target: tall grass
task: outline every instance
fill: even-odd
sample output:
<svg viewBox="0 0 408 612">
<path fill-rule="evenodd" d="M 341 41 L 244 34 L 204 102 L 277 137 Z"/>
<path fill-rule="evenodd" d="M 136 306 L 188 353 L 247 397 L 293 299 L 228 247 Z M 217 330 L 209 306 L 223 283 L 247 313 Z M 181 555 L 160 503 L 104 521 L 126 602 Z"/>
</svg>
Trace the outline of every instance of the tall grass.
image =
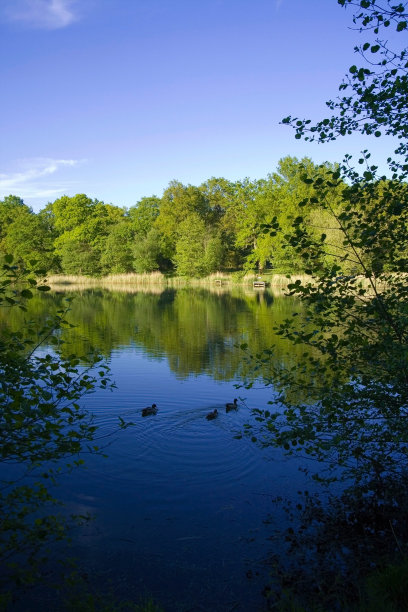
<svg viewBox="0 0 408 612">
<path fill-rule="evenodd" d="M 93 286 L 100 286 L 106 284 L 132 285 L 139 284 L 164 284 L 168 285 L 192 283 L 197 284 L 210 284 L 220 282 L 224 283 L 245 284 L 251 284 L 256 280 L 260 278 L 272 285 L 281 286 L 287 286 L 288 283 L 298 279 L 306 281 L 311 278 L 306 275 L 293 275 L 289 277 L 283 274 L 277 274 L 267 273 L 260 276 L 254 273 L 232 272 L 216 272 L 202 278 L 191 278 L 180 276 L 169 276 L 157 271 L 156 272 L 142 273 L 111 274 L 103 277 L 93 277 L 77 275 L 57 274 L 48 276 L 48 283 L 55 285 L 69 285 L 71 284 Z"/>
<path fill-rule="evenodd" d="M 178 276 L 167 276 L 159 272 L 153 272 L 139 274 L 135 273 L 119 274 L 113 274 L 102 277 L 92 277 L 77 275 L 50 275 L 47 280 L 48 284 L 52 289 L 60 291 L 69 290 L 79 291 L 94 288 L 103 288 L 125 292 L 144 291 L 159 293 L 167 288 L 202 287 L 214 292 L 224 293 L 234 287 L 239 287 L 252 290 L 254 281 L 261 279 L 273 290 L 284 291 L 290 283 L 298 279 L 307 282 L 311 278 L 305 275 L 295 275 L 289 278 L 282 274 L 265 274 L 260 277 L 259 275 L 240 272 L 227 273 L 223 272 L 213 273 L 205 278 L 190 278 Z"/>
</svg>

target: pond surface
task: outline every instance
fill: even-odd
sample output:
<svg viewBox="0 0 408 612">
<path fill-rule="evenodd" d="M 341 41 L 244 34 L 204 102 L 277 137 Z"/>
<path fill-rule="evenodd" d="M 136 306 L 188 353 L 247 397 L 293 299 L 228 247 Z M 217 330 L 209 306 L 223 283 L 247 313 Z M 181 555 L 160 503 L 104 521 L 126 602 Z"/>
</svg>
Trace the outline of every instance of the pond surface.
<svg viewBox="0 0 408 612">
<path fill-rule="evenodd" d="M 90 341 L 101 350 L 109 361 L 117 388 L 113 392 L 99 391 L 86 398 L 86 405 L 94 414 L 103 434 L 114 430 L 118 416 L 134 422 L 134 426 L 108 438 L 107 458 L 88 456 L 85 468 L 77 470 L 65 480 L 59 491 L 71 513 L 92 513 L 94 517 L 88 526 L 73 534 L 72 553 L 96 585 L 110 588 L 116 596 L 136 599 L 148 595 L 161 604 L 166 612 L 221 611 L 233 610 L 250 612 L 265 609 L 261 591 L 266 581 L 268 553 L 280 544 L 269 540 L 272 530 L 265 520 L 272 514 L 279 520 L 280 509 L 272 501 L 274 497 L 294 494 L 305 484 L 297 464 L 274 449 L 261 450 L 246 437 L 240 440 L 233 438 L 250 418 L 250 407 L 265 408 L 274 391 L 265 388 L 235 389 L 247 370 L 239 344 L 245 342 L 253 353 L 275 344 L 277 358 L 293 362 L 297 353 L 288 350 L 273 332 L 273 325 L 290 316 L 295 306 L 291 299 L 262 292 L 237 293 L 182 289 L 152 293 L 119 293 L 90 290 L 76 295 L 69 318 L 78 326 L 66 338 L 68 351 L 82 352 Z M 62 305 L 65 295 L 55 294 L 32 299 L 26 318 L 42 318 Z M 142 418 L 140 409 L 153 403 L 158 405 L 158 415 Z M 237 411 L 226 413 L 224 406 L 235 397 L 240 397 Z M 205 416 L 217 407 L 219 417 L 209 422 Z"/>
</svg>

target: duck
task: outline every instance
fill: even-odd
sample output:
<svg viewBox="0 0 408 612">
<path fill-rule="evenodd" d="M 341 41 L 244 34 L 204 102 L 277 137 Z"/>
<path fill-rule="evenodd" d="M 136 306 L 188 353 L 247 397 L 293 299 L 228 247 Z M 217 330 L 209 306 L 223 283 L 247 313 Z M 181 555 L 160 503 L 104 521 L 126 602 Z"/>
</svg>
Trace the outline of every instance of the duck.
<svg viewBox="0 0 408 612">
<path fill-rule="evenodd" d="M 238 404 L 238 400 L 236 397 L 233 401 L 233 403 L 227 403 L 225 404 L 226 410 L 226 412 L 229 412 L 233 410 L 237 410 L 238 407 L 237 402 Z"/>
<path fill-rule="evenodd" d="M 157 414 L 157 405 L 153 403 L 152 406 L 147 407 L 143 409 L 142 410 L 142 417 L 144 417 Z"/>
<path fill-rule="evenodd" d="M 218 417 L 218 411 L 219 410 L 215 409 L 214 410 L 206 415 L 206 419 L 208 420 L 212 420 Z"/>
</svg>

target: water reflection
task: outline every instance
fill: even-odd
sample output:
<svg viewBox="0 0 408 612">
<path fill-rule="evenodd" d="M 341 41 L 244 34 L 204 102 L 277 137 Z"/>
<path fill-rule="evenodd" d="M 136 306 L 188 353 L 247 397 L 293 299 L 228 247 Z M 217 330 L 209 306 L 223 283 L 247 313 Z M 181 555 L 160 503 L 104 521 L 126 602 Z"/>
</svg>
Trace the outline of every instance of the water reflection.
<svg viewBox="0 0 408 612">
<path fill-rule="evenodd" d="M 291 299 L 270 294 L 181 289 L 159 292 L 126 293 L 91 290 L 75 294 L 69 318 L 77 327 L 62 332 L 62 351 L 81 353 L 93 345 L 99 348 L 110 361 L 117 389 L 114 393 L 98 392 L 87 398 L 87 406 L 93 412 L 102 433 L 109 432 L 119 414 L 134 421 L 134 427 L 120 433 L 108 449 L 108 459 L 93 457 L 87 460 L 87 468 L 66 477 L 60 492 L 70 512 L 92 512 L 97 516 L 89 527 L 76 534 L 72 550 L 100 588 L 111 582 L 118 597 L 137 597 L 149 592 L 169 612 L 196 610 L 224 611 L 230 609 L 243 612 L 262 609 L 261 582 L 254 578 L 269 550 L 268 529 L 262 521 L 272 511 L 271 498 L 301 487 L 303 477 L 294 461 L 289 461 L 277 450 L 261 451 L 247 439 L 237 440 L 234 435 L 249 418 L 249 407 L 265 407 L 272 391 L 264 388 L 247 390 L 236 412 L 225 413 L 225 403 L 238 395 L 233 383 L 240 381 L 247 369 L 238 344 L 246 342 L 254 353 L 275 344 L 276 358 L 296 364 L 297 352 L 288 348 L 272 328 L 301 307 Z M 29 302 L 27 313 L 11 312 L 0 324 L 20 328 L 26 320 L 43 321 L 52 313 L 63 307 L 66 294 L 40 295 Z M 140 409 L 155 402 L 159 408 L 157 416 L 142 419 Z M 217 407 L 219 418 L 207 422 L 205 415 Z"/>
<path fill-rule="evenodd" d="M 295 309 L 300 310 L 300 305 L 293 299 L 281 296 L 277 297 L 268 292 L 226 292 L 224 288 L 211 292 L 204 289 L 168 289 L 159 293 L 148 291 L 134 293 L 112 292 L 93 289 L 74 294 L 70 292 L 40 295 L 28 302 L 28 312 L 1 313 L 0 325 L 6 323 L 16 328 L 23 326 L 24 319 L 43 322 L 47 316 L 64 307 L 66 297 L 74 297 L 68 319 L 76 324 L 76 328 L 62 332 L 63 352 L 82 354 L 88 350 L 90 345 L 96 347 L 107 357 L 124 347 L 132 346 L 140 348 L 146 356 L 155 359 L 167 358 L 172 373 L 181 378 L 204 373 L 217 380 L 229 380 L 242 378 L 246 373 L 246 367 L 242 360 L 242 352 L 237 345 L 246 342 L 252 353 L 257 353 L 268 347 L 275 346 L 276 359 L 283 359 L 289 364 L 296 361 L 300 348 L 287 345 L 274 331 L 273 326 L 290 317 Z"/>
</svg>

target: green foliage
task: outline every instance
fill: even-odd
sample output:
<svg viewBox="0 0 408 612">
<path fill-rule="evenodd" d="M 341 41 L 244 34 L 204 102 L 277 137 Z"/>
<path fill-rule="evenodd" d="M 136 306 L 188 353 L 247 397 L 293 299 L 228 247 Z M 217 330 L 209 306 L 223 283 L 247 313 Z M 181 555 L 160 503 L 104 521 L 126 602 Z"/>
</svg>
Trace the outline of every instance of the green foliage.
<svg viewBox="0 0 408 612">
<path fill-rule="evenodd" d="M 312 141 L 326 142 L 348 134 L 357 133 L 379 137 L 383 134 L 397 137 L 401 141 L 395 153 L 402 156 L 402 161 L 388 159 L 396 180 L 398 171 L 402 172 L 401 178 L 407 176 L 408 166 L 405 159 L 408 153 L 407 137 L 408 133 L 407 111 L 408 105 L 408 82 L 407 77 L 408 55 L 404 45 L 399 49 L 391 49 L 387 41 L 378 38 L 382 31 L 391 28 L 398 32 L 404 32 L 407 26 L 408 16 L 405 2 L 395 3 L 391 0 L 362 0 L 338 0 L 339 5 L 358 7 L 353 21 L 360 29 L 368 34 L 374 34 L 376 38 L 371 37 L 354 50 L 365 59 L 365 66 L 361 67 L 354 65 L 350 67 L 348 75 L 338 89 L 348 94 L 336 100 L 328 102 L 328 107 L 336 113 L 312 126 L 310 120 L 302 121 L 297 118 L 287 117 L 282 122 L 292 124 L 296 131 L 296 137 Z"/>
<path fill-rule="evenodd" d="M 131 272 L 166 271 L 175 267 L 185 275 L 201 276 L 217 270 L 240 269 L 261 271 L 267 267 L 285 273 L 303 272 L 303 261 L 278 232 L 273 235 L 265 229 L 274 220 L 287 230 L 300 212 L 299 203 L 313 192 L 314 186 L 301 180 L 304 175 L 318 172 L 322 177 L 332 168 L 328 163 L 319 168 L 306 158 L 300 161 L 295 158 L 286 157 L 279 162 L 277 171 L 264 179 L 252 181 L 247 179 L 233 183 L 221 178 L 213 178 L 197 187 L 172 181 L 161 198 L 153 197 L 143 198 L 127 212 L 120 208 L 91 199 L 82 193 L 72 197 L 64 196 L 35 214 L 18 198 L 10 195 L 0 206 L 0 214 L 4 219 L 0 241 L 0 250 L 10 252 L 28 268 L 33 259 L 51 271 L 92 276 Z M 316 200 L 310 199 L 309 205 L 302 208 L 307 224 L 321 228 L 329 221 L 321 216 Z M 193 244 L 189 245 L 189 236 L 197 223 L 202 231 Z M 337 208 L 341 206 L 341 184 L 333 196 Z"/>
<path fill-rule="evenodd" d="M 97 202 L 90 199 L 84 194 L 78 194 L 73 197 L 64 196 L 56 200 L 52 205 L 52 209 L 55 220 L 55 227 L 58 233 L 61 234 L 71 231 L 82 224 L 88 219 L 93 216 Z"/>
<path fill-rule="evenodd" d="M 22 199 L 11 195 L 0 201 L 0 253 L 9 253 L 13 255 L 15 260 L 27 268 L 35 266 L 54 270 L 58 268 L 57 258 L 53 250 L 53 241 L 54 237 L 47 221 L 45 215 L 35 215 L 31 209 L 25 205 Z M 35 264 L 30 264 L 34 260 Z"/>
<path fill-rule="evenodd" d="M 146 236 L 153 227 L 154 226 L 154 222 L 159 214 L 161 200 L 154 196 L 150 197 L 144 197 L 138 202 L 136 206 L 130 208 L 128 214 L 131 221 L 134 232 L 140 235 Z"/>
<path fill-rule="evenodd" d="M 111 388 L 108 367 L 97 353 L 92 352 L 82 356 L 69 354 L 63 357 L 61 353 L 61 330 L 72 326 L 66 319 L 68 307 L 57 310 L 56 316 L 46 319 L 39 328 L 29 321 L 18 327 L 2 327 L 0 339 L 0 511 L 2 518 L 0 545 L 1 586 L 6 599 L 13 588 L 33 582 L 37 574 L 36 569 L 49 542 L 65 538 L 71 521 L 57 513 L 55 507 L 58 503 L 51 491 L 60 474 L 82 464 L 81 452 L 99 453 L 97 430 L 92 417 L 79 402 L 97 387 Z M 13 256 L 6 255 L 1 267 L 0 286 L 0 307 L 27 312 L 26 302 L 33 298 L 35 291 L 47 291 L 48 287 L 38 283 L 34 277 L 13 264 Z M 55 348 L 46 351 L 43 347 L 45 342 Z M 126 423 L 120 422 L 118 427 L 125 427 Z M 78 517 L 80 523 L 85 518 Z"/>
<path fill-rule="evenodd" d="M 164 256 L 172 259 L 175 253 L 177 240 L 184 235 L 179 226 L 188 219 L 192 215 L 199 218 L 204 221 L 209 209 L 207 200 L 204 195 L 198 188 L 191 185 L 185 186 L 181 182 L 173 181 L 165 191 L 163 195 L 160 207 L 160 212 L 155 222 L 155 226 L 162 235 L 163 253 Z"/>
<path fill-rule="evenodd" d="M 204 267 L 207 275 L 213 273 L 222 268 L 225 256 L 225 246 L 221 236 L 219 234 L 211 237 L 206 241 L 205 246 L 205 252 Z"/>
<path fill-rule="evenodd" d="M 58 261 L 53 246 L 54 235 L 50 232 L 44 217 L 39 215 L 35 215 L 31 211 L 26 213 L 20 213 L 7 228 L 7 234 L 4 239 L 2 245 L 5 252 L 12 253 L 16 261 L 25 267 L 29 269 L 33 267 L 31 262 L 35 261 L 34 267 L 40 267 L 52 271 L 58 270 Z"/>
<path fill-rule="evenodd" d="M 3 201 L 0 201 L 0 239 L 2 240 L 6 234 L 7 226 L 17 219 L 21 214 L 30 213 L 31 211 L 29 207 L 25 205 L 22 199 L 16 196 L 10 195 L 5 197 Z"/>
<path fill-rule="evenodd" d="M 180 236 L 176 244 L 176 251 L 173 260 L 179 275 L 191 277 L 201 277 L 217 270 L 220 266 L 224 253 L 224 248 L 220 236 L 211 236 L 210 232 L 206 228 L 205 222 L 196 214 L 190 214 L 180 225 Z"/>
<path fill-rule="evenodd" d="M 102 272 L 108 274 L 114 274 L 132 272 L 133 270 L 132 247 L 134 239 L 135 233 L 131 223 L 129 219 L 125 219 L 112 226 L 106 239 L 101 258 L 101 262 Z"/>
<path fill-rule="evenodd" d="M 52 207 L 54 218 L 54 227 L 59 234 L 55 241 L 55 252 L 60 257 L 63 271 L 71 274 L 99 275 L 103 272 L 102 256 L 106 249 L 106 242 L 112 227 L 118 224 L 124 217 L 124 211 L 111 205 L 107 205 L 96 200 L 92 200 L 82 193 L 72 197 L 64 196 L 53 203 Z"/>
<path fill-rule="evenodd" d="M 269 378 L 280 390 L 277 409 L 256 414 L 259 424 L 257 438 L 265 444 L 272 443 L 284 447 L 289 454 L 304 454 L 330 470 L 327 479 L 348 478 L 363 485 L 383 478 L 392 473 L 397 480 L 408 467 L 407 425 L 408 395 L 408 317 L 408 290 L 405 277 L 408 261 L 408 187 L 402 180 L 406 173 L 402 164 L 400 177 L 389 180 L 376 178 L 376 166 L 368 166 L 369 154 L 365 152 L 362 159 L 368 169 L 360 174 L 348 166 L 349 158 L 339 169 L 316 169 L 314 175 L 304 174 L 303 181 L 314 189 L 299 205 L 306 211 L 313 206 L 322 212 L 320 216 L 331 220 L 331 243 L 326 232 L 317 233 L 303 213 L 294 218 L 290 232 L 279 224 L 285 239 L 302 259 L 304 268 L 312 274 L 313 281 L 305 284 L 299 281 L 289 286 L 291 295 L 299 297 L 307 310 L 307 319 L 300 322 L 296 316 L 280 325 L 278 334 L 305 348 L 302 366 L 290 372 L 276 367 Z M 388 98 L 395 76 L 385 75 L 379 67 L 384 83 L 379 90 L 372 89 L 370 104 L 382 104 L 383 94 Z M 401 113 L 397 122 L 383 114 L 382 123 L 395 133 L 402 134 L 406 123 Z M 370 2 L 360 6 L 367 9 L 365 26 L 369 28 L 379 3 Z M 302 390 L 296 403 L 290 390 L 294 388 Z M 358 100 L 352 120 L 360 122 Z M 340 207 L 334 195 L 340 188 L 342 200 Z M 399 90 L 395 89 L 392 99 L 399 103 Z M 279 229 L 275 226 L 268 231 L 274 236 Z M 306 125 L 296 125 L 297 134 Z M 331 121 L 334 126 L 338 119 L 335 115 Z M 341 121 L 345 114 L 340 110 Z"/>
<path fill-rule="evenodd" d="M 296 281 L 289 286 L 289 295 L 299 298 L 307 316 L 295 314 L 276 327 L 276 332 L 302 351 L 301 361 L 292 369 L 274 358 L 265 382 L 274 386 L 275 394 L 267 410 L 253 410 L 255 419 L 245 430 L 261 446 L 277 445 L 289 455 L 302 458 L 305 473 L 312 472 L 315 480 L 326 485 L 340 479 L 345 483 L 326 499 L 312 498 L 306 492 L 296 508 L 299 524 L 287 530 L 288 556 L 295 564 L 276 573 L 278 585 L 287 587 L 300 609 L 405 610 L 408 596 L 403 580 L 406 576 L 408 440 L 408 291 L 406 280 L 408 257 L 408 187 L 405 181 L 408 169 L 407 120 L 407 49 L 392 53 L 385 41 L 379 39 L 355 49 L 364 56 L 369 53 L 368 68 L 351 67 L 349 77 L 339 88 L 351 94 L 328 105 L 335 114 L 312 127 L 310 120 L 284 119 L 296 129 L 296 137 L 323 142 L 354 132 L 379 136 L 383 133 L 400 138 L 395 160 L 390 158 L 391 179 L 379 176 L 367 150 L 360 157 L 361 173 L 352 168 L 349 155 L 339 167 L 304 174 L 302 180 L 314 190 L 298 203 L 301 210 L 288 229 L 278 219 L 264 229 L 273 237 L 279 232 L 302 260 L 304 269 L 313 276 L 311 282 Z M 406 30 L 406 3 L 392 4 L 387 0 L 338 0 L 341 5 L 359 6 L 354 22 L 370 35 L 394 24 L 398 33 Z M 275 354 L 273 348 L 252 358 L 255 368 Z M 310 219 L 321 218 L 323 231 L 317 232 Z M 341 192 L 341 202 L 334 196 Z"/>
<path fill-rule="evenodd" d="M 146 236 L 136 234 L 132 248 L 133 262 L 133 268 L 138 273 L 150 272 L 161 269 L 162 258 L 161 243 L 161 237 L 158 231 L 153 227 L 147 234 Z"/>
<path fill-rule="evenodd" d="M 267 267 L 271 267 L 276 271 L 282 273 L 292 273 L 304 272 L 304 263 L 294 247 L 285 238 L 285 233 L 291 230 L 293 221 L 302 213 L 311 232 L 315 226 L 320 230 L 322 229 L 317 194 L 311 180 L 307 183 L 303 178 L 315 175 L 324 178 L 333 168 L 329 163 L 318 167 L 307 157 L 300 161 L 296 158 L 287 157 L 279 161 L 277 172 L 270 174 L 267 180 L 262 180 L 255 183 L 245 183 L 241 185 L 240 227 L 236 235 L 236 244 L 247 249 L 245 270 L 257 270 L 260 274 Z M 342 202 L 342 185 L 340 182 L 338 188 L 332 192 L 332 204 L 339 208 Z M 273 223 L 280 231 L 270 231 Z"/>
</svg>

